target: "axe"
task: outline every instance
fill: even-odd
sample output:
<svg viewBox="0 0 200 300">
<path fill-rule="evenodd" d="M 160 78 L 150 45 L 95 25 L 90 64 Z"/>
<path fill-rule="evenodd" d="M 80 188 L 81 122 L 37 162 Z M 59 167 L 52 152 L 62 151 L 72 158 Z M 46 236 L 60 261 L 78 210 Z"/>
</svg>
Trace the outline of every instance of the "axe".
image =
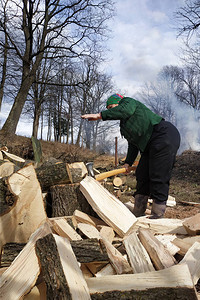
<svg viewBox="0 0 200 300">
<path fill-rule="evenodd" d="M 93 167 L 93 163 L 89 163 L 86 165 L 88 170 L 89 175 L 93 177 L 98 181 L 105 179 L 105 178 L 120 174 L 125 173 L 126 173 L 126 168 L 122 168 L 116 169 L 109 171 L 105 172 L 95 175 L 94 176 Z M 129 171 L 135 171 L 137 167 L 138 163 L 137 160 L 132 167 L 129 167 Z"/>
</svg>

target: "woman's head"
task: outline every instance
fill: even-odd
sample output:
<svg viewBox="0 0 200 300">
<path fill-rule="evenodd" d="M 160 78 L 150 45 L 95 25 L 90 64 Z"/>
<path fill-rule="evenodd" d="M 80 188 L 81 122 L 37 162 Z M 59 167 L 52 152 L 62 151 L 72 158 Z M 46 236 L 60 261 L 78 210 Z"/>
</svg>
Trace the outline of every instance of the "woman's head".
<svg viewBox="0 0 200 300">
<path fill-rule="evenodd" d="M 118 94 L 115 94 L 111 95 L 108 99 L 106 103 L 106 107 L 109 108 L 111 108 L 118 105 L 120 101 L 123 97 L 122 95 Z"/>
</svg>

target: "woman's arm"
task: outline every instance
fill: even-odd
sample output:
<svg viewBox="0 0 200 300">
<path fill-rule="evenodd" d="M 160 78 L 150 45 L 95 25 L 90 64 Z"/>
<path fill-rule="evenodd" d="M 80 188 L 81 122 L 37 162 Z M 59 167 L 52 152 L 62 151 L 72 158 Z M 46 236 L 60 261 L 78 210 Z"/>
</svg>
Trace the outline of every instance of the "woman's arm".
<svg viewBox="0 0 200 300">
<path fill-rule="evenodd" d="M 88 121 L 93 121 L 97 120 L 102 119 L 101 114 L 102 113 L 98 113 L 96 114 L 86 114 L 81 116 L 82 119 L 88 119 Z"/>
</svg>

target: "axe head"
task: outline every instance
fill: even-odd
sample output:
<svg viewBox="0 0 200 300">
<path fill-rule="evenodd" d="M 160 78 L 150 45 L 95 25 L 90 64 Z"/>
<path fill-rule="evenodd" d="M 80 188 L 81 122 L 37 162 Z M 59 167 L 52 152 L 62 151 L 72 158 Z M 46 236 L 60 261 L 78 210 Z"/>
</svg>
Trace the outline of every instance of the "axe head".
<svg viewBox="0 0 200 300">
<path fill-rule="evenodd" d="M 95 177 L 93 169 L 93 162 L 88 162 L 87 164 L 86 162 L 86 166 L 88 173 L 88 175 L 94 178 Z"/>
</svg>

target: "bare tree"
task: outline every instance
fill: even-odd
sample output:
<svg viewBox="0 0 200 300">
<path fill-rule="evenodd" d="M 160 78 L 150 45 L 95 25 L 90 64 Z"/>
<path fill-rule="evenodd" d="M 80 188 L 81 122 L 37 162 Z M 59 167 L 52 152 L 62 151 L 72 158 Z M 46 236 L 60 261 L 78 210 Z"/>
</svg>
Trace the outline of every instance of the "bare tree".
<svg viewBox="0 0 200 300">
<path fill-rule="evenodd" d="M 6 78 L 7 66 L 8 47 L 8 37 L 6 31 L 7 31 L 6 28 L 7 23 L 6 8 L 8 0 L 7 2 L 6 0 L 4 8 L 3 6 L 2 9 L 2 25 L 4 32 L 4 41 L 0 42 L 1 49 L 3 61 L 2 62 L 2 72 L 0 86 L 0 110 L 1 112 L 1 107 L 4 94 L 4 87 Z"/>
<path fill-rule="evenodd" d="M 98 37 L 103 37 L 105 33 L 105 22 L 112 16 L 113 10 L 113 2 L 110 0 L 61 0 L 53 1 L 47 0 L 43 1 L 39 0 L 24 0 L 19 2 L 10 0 L 9 14 L 13 16 L 7 23 L 6 33 L 8 40 L 8 49 L 14 57 L 17 57 L 21 64 L 21 82 L 13 105 L 9 115 L 3 126 L 2 131 L 8 133 L 15 133 L 16 128 L 29 91 L 35 79 L 37 71 L 46 51 L 50 54 L 57 51 L 57 57 L 61 58 L 64 50 L 66 56 L 71 58 L 90 53 L 91 45 L 97 45 Z M 0 30 L 4 31 L 2 20 L 0 17 Z M 36 39 L 36 33 L 40 40 Z M 99 47 L 94 49 L 100 49 L 100 44 Z"/>
<path fill-rule="evenodd" d="M 181 7 L 175 14 L 177 20 L 179 24 L 179 29 L 178 27 L 179 33 L 179 35 L 186 34 L 187 39 L 189 39 L 190 38 L 192 34 L 197 33 L 197 35 L 199 34 L 200 22 L 200 1 L 198 0 L 186 0 L 185 2 L 185 6 Z"/>
</svg>

